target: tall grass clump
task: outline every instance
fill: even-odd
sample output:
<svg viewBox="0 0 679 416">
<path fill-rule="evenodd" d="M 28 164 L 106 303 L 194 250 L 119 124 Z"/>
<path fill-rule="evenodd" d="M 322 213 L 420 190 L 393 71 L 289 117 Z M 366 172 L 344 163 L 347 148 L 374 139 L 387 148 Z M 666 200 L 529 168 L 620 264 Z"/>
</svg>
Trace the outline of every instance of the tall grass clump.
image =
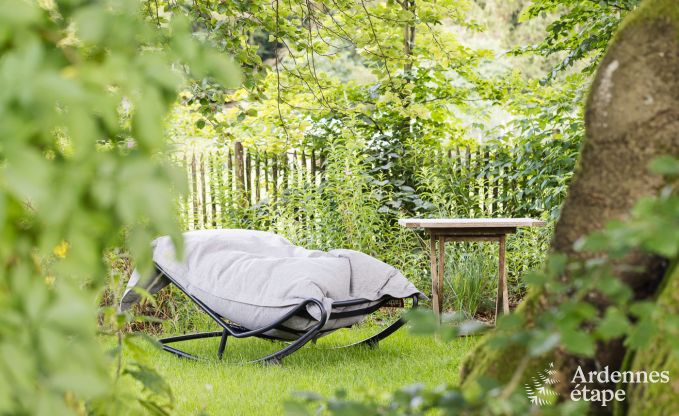
<svg viewBox="0 0 679 416">
<path fill-rule="evenodd" d="M 494 309 L 494 299 L 497 287 L 497 253 L 492 252 L 488 246 L 483 246 L 477 243 L 464 244 L 464 247 L 449 247 L 446 251 L 446 259 L 444 283 L 444 289 L 447 293 L 444 302 L 444 309 L 451 309 L 469 319 L 473 318 L 478 315 L 486 316 L 491 315 Z"/>
</svg>

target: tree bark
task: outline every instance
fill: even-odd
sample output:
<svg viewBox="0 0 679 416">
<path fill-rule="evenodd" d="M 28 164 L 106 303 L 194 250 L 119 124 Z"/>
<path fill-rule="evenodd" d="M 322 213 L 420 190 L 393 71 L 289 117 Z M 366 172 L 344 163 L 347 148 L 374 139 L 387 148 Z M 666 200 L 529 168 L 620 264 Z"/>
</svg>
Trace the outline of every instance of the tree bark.
<svg viewBox="0 0 679 416">
<path fill-rule="evenodd" d="M 666 415 L 675 414 L 679 406 L 679 362 L 676 358 L 675 352 L 677 339 L 656 334 L 647 346 L 631 353 L 628 358 L 630 371 L 668 371 L 670 378 L 669 383 L 630 384 L 621 388 L 627 388 L 627 400 L 616 408 L 616 415 Z M 679 316 L 679 267 L 675 264 L 662 286 L 656 305 L 661 308 L 661 316 Z"/>
<path fill-rule="evenodd" d="M 625 218 L 640 197 L 656 195 L 666 184 L 662 177 L 649 173 L 648 164 L 660 155 L 679 155 L 679 7 L 671 0 L 648 0 L 625 20 L 597 71 L 586 106 L 586 138 L 582 147 L 579 164 L 555 230 L 551 251 L 567 254 L 571 259 L 584 260 L 591 255 L 576 251 L 573 246 L 578 239 L 600 229 L 611 220 Z M 598 344 L 594 359 L 573 356 L 558 349 L 556 355 L 533 360 L 527 368 L 541 368 L 545 362 L 553 361 L 561 373 L 558 391 L 566 395 L 573 386 L 569 382 L 578 365 L 587 371 L 609 366 L 611 370 L 620 368 L 626 352 L 621 340 Z M 502 381 L 507 381 L 525 352 L 514 346 L 498 352 L 482 342 L 462 366 L 462 377 L 465 383 L 482 375 L 490 376 Z M 631 286 L 637 299 L 653 298 L 667 269 L 667 260 L 636 251 L 615 264 L 641 266 L 637 271 L 630 271 L 623 267 L 616 267 L 617 277 Z M 531 293 L 518 309 L 531 321 L 544 310 L 555 305 L 547 305 L 541 293 Z M 606 307 L 606 300 L 594 293 L 586 300 L 602 310 Z M 610 408 L 592 409 L 594 414 L 610 412 Z"/>
</svg>

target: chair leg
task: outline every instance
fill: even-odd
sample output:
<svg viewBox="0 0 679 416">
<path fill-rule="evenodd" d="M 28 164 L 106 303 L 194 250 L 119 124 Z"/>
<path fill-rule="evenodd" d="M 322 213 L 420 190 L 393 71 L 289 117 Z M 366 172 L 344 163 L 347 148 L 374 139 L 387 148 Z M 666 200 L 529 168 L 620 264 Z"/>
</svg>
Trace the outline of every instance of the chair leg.
<svg viewBox="0 0 679 416">
<path fill-rule="evenodd" d="M 223 330 L 221 338 L 218 353 L 218 359 L 222 360 L 223 355 L 226 345 L 228 334 L 226 330 Z"/>
<path fill-rule="evenodd" d="M 318 323 L 299 338 L 281 350 L 256 360 L 250 361 L 250 363 L 257 363 L 261 362 L 267 364 L 280 364 L 283 358 L 293 353 L 310 341 L 316 338 L 324 324 L 324 321 L 319 321 Z"/>
<path fill-rule="evenodd" d="M 168 345 L 163 345 L 162 347 L 164 351 L 170 352 L 171 353 L 181 358 L 189 359 L 192 360 L 199 361 L 202 359 L 200 358 L 185 352 L 172 347 L 166 346 Z"/>
<path fill-rule="evenodd" d="M 194 360 L 203 360 L 203 359 L 176 348 L 171 347 L 165 344 L 177 342 L 221 336 L 218 353 L 218 357 L 221 361 L 226 345 L 227 339 L 229 334 L 226 330 L 182 335 L 160 339 L 159 341 L 163 346 L 163 350 L 171 353 L 179 357 Z M 317 337 L 324 323 L 325 322 L 321 321 L 305 333 L 299 338 L 282 349 L 264 357 L 250 361 L 248 363 L 262 363 L 274 365 L 280 364 L 283 358 L 293 353 L 310 341 Z"/>
<path fill-rule="evenodd" d="M 201 360 L 201 358 L 195 356 L 173 347 L 168 346 L 167 344 L 184 341 L 208 338 L 220 336 L 224 335 L 224 331 L 215 331 L 211 332 L 205 332 L 181 335 L 164 338 L 158 340 L 162 345 L 163 350 L 171 353 L 178 356 L 178 357 L 195 360 Z"/>
<path fill-rule="evenodd" d="M 349 345 L 341 346 L 335 348 L 346 348 L 358 346 L 365 346 L 371 348 L 375 348 L 379 346 L 379 342 L 392 334 L 402 327 L 405 323 L 405 320 L 403 318 L 399 318 L 399 319 L 378 333 L 368 338 Z"/>
<path fill-rule="evenodd" d="M 361 344 L 364 345 L 369 348 L 378 348 L 379 346 L 379 339 L 375 338 L 377 337 L 372 337 L 363 341 Z"/>
<path fill-rule="evenodd" d="M 337 347 L 335 348 L 345 348 L 357 346 L 366 346 L 370 348 L 375 348 L 379 346 L 379 342 L 392 334 L 402 327 L 406 323 L 405 319 L 402 317 L 396 321 L 391 324 L 378 333 L 368 338 L 358 342 L 351 344 L 343 346 Z M 417 308 L 418 303 L 418 299 L 416 295 L 412 297 L 413 301 L 413 305 L 411 309 Z"/>
</svg>

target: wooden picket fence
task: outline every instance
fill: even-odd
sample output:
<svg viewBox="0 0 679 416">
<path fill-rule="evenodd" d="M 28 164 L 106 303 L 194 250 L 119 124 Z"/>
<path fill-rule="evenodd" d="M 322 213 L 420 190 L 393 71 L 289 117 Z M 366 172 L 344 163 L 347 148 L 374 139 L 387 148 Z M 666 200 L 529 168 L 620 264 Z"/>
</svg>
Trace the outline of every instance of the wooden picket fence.
<svg viewBox="0 0 679 416">
<path fill-rule="evenodd" d="M 187 170 L 189 189 L 188 199 L 181 202 L 183 214 L 189 229 L 213 228 L 222 225 L 223 214 L 228 207 L 239 206 L 254 206 L 265 200 L 275 202 L 283 191 L 294 182 L 320 185 L 324 168 L 324 157 L 322 151 L 310 149 L 295 150 L 277 154 L 266 152 L 249 151 L 239 142 L 235 142 L 232 148 L 217 148 L 206 151 L 187 152 L 179 156 Z"/>
<path fill-rule="evenodd" d="M 535 214 L 526 212 L 526 206 L 533 206 L 537 212 L 542 209 L 538 196 L 533 190 L 529 190 L 528 179 L 520 170 L 516 161 L 495 147 L 480 147 L 473 149 L 467 146 L 453 149 L 438 155 L 442 169 L 447 169 L 447 176 L 450 181 L 450 188 L 458 191 L 449 193 L 454 203 L 454 211 L 466 217 L 485 217 L 518 216 Z M 505 163 L 497 163 L 499 159 Z M 493 166 L 492 170 L 487 168 Z"/>
<path fill-rule="evenodd" d="M 189 192 L 187 200 L 181 202 L 185 222 L 190 229 L 214 228 L 223 225 L 225 211 L 231 207 L 254 206 L 264 201 L 275 202 L 289 185 L 294 183 L 319 186 L 323 180 L 324 158 L 322 151 L 311 149 L 294 150 L 276 154 L 245 149 L 239 141 L 230 148 L 219 148 L 183 153 L 179 157 L 187 169 Z M 516 165 L 507 162 L 495 170 L 483 169 L 501 156 L 496 149 L 485 148 L 471 149 L 467 146 L 434 155 L 438 166 L 446 170 L 444 176 L 449 178 L 450 198 L 455 212 L 459 215 L 469 217 L 480 217 L 530 215 L 535 213 L 524 211 L 527 205 L 535 206 L 538 213 L 540 204 L 526 199 L 536 199 L 536 195 L 526 196 L 527 178 L 519 174 Z"/>
</svg>

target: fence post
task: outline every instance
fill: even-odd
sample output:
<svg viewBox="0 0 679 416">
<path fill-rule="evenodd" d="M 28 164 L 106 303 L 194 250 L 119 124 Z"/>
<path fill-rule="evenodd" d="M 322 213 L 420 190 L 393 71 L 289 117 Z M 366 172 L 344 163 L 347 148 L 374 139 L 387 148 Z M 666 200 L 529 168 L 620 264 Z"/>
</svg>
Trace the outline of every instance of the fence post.
<svg viewBox="0 0 679 416">
<path fill-rule="evenodd" d="M 247 150 L 245 160 L 245 192 L 246 200 L 251 204 L 252 194 L 253 194 L 252 189 L 252 173 L 251 169 L 252 167 L 250 151 Z"/>
<path fill-rule="evenodd" d="M 226 188 L 228 192 L 227 200 L 229 201 L 230 209 L 233 208 L 233 203 L 234 199 L 233 197 L 234 179 L 233 160 L 232 155 L 231 148 L 227 148 L 227 173 L 228 175 L 227 180 L 227 184 Z"/>
<path fill-rule="evenodd" d="M 468 183 L 468 191 L 467 196 L 469 199 L 469 203 L 467 204 L 468 210 L 468 216 L 473 217 L 473 211 L 472 204 L 474 193 L 473 191 L 474 187 L 474 181 L 471 177 L 471 150 L 468 144 L 466 147 L 465 171 Z"/>
<path fill-rule="evenodd" d="M 315 149 L 311 148 L 311 181 L 312 181 L 315 186 L 316 184 L 316 154 Z"/>
<path fill-rule="evenodd" d="M 217 228 L 217 205 L 218 185 L 216 168 L 215 159 L 215 151 L 208 154 L 209 167 L 210 171 L 210 195 L 212 211 L 212 224 L 213 228 Z"/>
<path fill-rule="evenodd" d="M 273 199 L 274 203 L 277 199 L 278 193 L 278 157 L 274 154 L 271 159 L 272 167 L 272 189 Z"/>
<path fill-rule="evenodd" d="M 295 186 L 299 184 L 300 182 L 300 174 L 301 172 L 298 165 L 297 151 L 296 148 L 293 152 L 292 165 L 291 171 L 292 183 Z"/>
<path fill-rule="evenodd" d="M 499 170 L 494 170 L 493 174 L 492 191 L 492 198 L 493 202 L 492 207 L 493 212 L 492 213 L 495 217 L 499 212 L 499 180 L 501 176 Z M 497 160 L 497 149 L 494 149 L 490 156 L 494 162 Z M 498 169 L 497 163 L 495 168 Z M 490 164 L 490 158 L 489 161 Z"/>
<path fill-rule="evenodd" d="M 284 190 L 288 188 L 289 170 L 288 157 L 287 150 L 279 157 L 281 158 L 282 180 L 282 189 Z"/>
<path fill-rule="evenodd" d="M 209 221 L 209 206 L 207 200 L 207 187 L 208 183 L 205 162 L 205 153 L 201 152 L 199 161 L 202 190 L 201 189 L 202 201 L 202 228 L 207 228 Z"/>
<path fill-rule="evenodd" d="M 323 180 L 326 167 L 325 164 L 325 158 L 323 153 L 322 150 L 319 150 L 319 174 L 320 172 L 319 178 L 319 182 L 322 183 L 324 179 Z"/>
<path fill-rule="evenodd" d="M 191 163 L 189 159 L 189 155 L 186 150 L 184 153 L 184 165 L 188 189 L 185 202 L 186 220 L 185 227 L 190 230 L 193 229 L 193 222 L 192 195 L 192 191 L 193 181 L 191 175 Z"/>
<path fill-rule="evenodd" d="M 271 200 L 271 194 L 269 190 L 269 181 L 268 160 L 268 155 L 265 151 L 263 155 L 264 157 L 263 165 L 264 175 L 264 189 L 267 199 Z"/>
<path fill-rule="evenodd" d="M 225 200 L 224 195 L 225 191 L 224 170 L 223 150 L 218 150 L 215 154 L 216 158 L 217 174 L 217 191 L 219 207 L 220 217 L 219 226 L 224 228 L 226 215 L 225 214 Z"/>
<path fill-rule="evenodd" d="M 258 151 L 255 155 L 255 204 L 258 204 L 260 201 L 260 154 Z"/>
<path fill-rule="evenodd" d="M 483 165 L 484 175 L 482 179 L 483 193 L 484 197 L 484 210 L 486 215 L 492 215 L 492 193 L 491 176 L 488 170 L 490 163 L 490 154 L 488 148 L 486 147 L 483 153 Z"/>
<path fill-rule="evenodd" d="M 302 173 L 302 182 L 304 183 L 308 181 L 308 169 L 306 159 L 305 149 L 303 148 L 302 147 L 301 153 Z"/>
<path fill-rule="evenodd" d="M 234 144 L 235 173 L 237 198 L 238 203 L 246 203 L 245 192 L 244 160 L 243 147 L 241 142 L 237 141 Z"/>
<path fill-rule="evenodd" d="M 198 219 L 199 207 L 197 199 L 198 199 L 197 179 L 196 170 L 196 157 L 194 152 L 191 153 L 190 175 L 191 177 L 190 202 L 192 213 L 192 228 L 196 229 L 198 225 Z"/>
</svg>

